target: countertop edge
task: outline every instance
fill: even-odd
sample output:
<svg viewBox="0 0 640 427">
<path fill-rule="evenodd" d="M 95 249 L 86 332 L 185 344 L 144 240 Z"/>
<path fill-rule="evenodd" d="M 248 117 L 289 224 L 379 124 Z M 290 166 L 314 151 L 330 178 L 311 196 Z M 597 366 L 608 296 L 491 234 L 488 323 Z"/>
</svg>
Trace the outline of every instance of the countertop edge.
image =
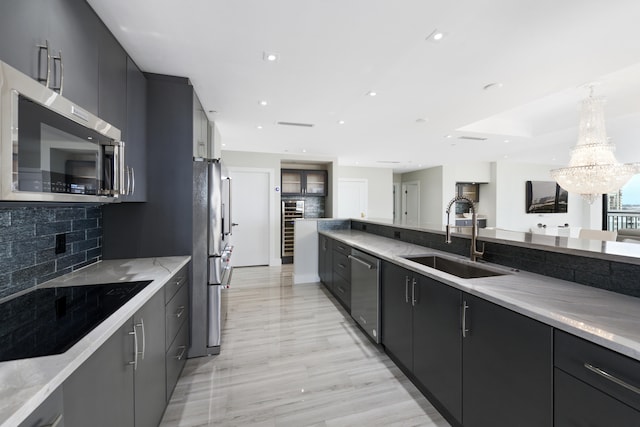
<svg viewBox="0 0 640 427">
<path fill-rule="evenodd" d="M 17 393 L 21 399 L 19 403 L 0 407 L 0 427 L 6 427 L 19 425 L 51 395 L 80 366 L 97 350 L 133 315 L 148 301 L 160 291 L 172 276 L 190 262 L 191 256 L 176 256 L 172 257 L 162 257 L 100 261 L 68 274 L 42 284 L 38 287 L 60 286 L 78 284 L 80 280 L 85 280 L 93 271 L 109 265 L 121 265 L 135 263 L 150 263 L 166 271 L 162 278 L 154 280 L 125 304 L 80 340 L 66 352 L 56 355 L 12 361 L 0 362 L 0 377 L 4 383 L 11 372 L 18 372 L 18 377 L 26 377 L 20 371 L 26 369 L 35 370 L 45 364 L 50 364 L 58 370 L 53 376 L 45 375 L 44 384 L 39 386 L 35 385 L 27 388 L 33 390 L 23 392 L 31 395 L 24 398 Z M 142 274 L 137 280 L 149 280 L 148 275 Z M 109 282 L 92 281 L 86 284 L 109 283 Z M 162 264 L 171 261 L 171 268 Z M 41 374 L 47 370 L 42 366 Z M 2 399 L 6 398 L 4 391 Z M 20 389 L 20 385 L 13 388 Z"/>
</svg>

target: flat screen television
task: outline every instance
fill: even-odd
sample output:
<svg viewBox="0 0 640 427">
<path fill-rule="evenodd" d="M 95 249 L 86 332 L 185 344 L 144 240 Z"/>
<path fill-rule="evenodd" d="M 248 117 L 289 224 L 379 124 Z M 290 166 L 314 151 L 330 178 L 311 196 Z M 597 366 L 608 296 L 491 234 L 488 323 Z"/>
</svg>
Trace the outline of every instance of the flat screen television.
<svg viewBox="0 0 640 427">
<path fill-rule="evenodd" d="M 567 213 L 568 209 L 568 192 L 560 187 L 555 181 L 526 181 L 526 213 Z"/>
</svg>

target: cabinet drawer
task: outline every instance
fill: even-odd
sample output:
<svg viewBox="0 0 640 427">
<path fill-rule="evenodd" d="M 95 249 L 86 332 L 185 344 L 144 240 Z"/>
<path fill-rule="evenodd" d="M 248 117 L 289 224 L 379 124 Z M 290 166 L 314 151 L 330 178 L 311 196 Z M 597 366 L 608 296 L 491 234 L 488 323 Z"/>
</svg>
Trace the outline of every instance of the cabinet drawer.
<svg viewBox="0 0 640 427">
<path fill-rule="evenodd" d="M 333 290 L 336 296 L 346 307 L 350 308 L 351 304 L 351 288 L 350 283 L 341 277 L 339 276 L 334 277 Z"/>
<path fill-rule="evenodd" d="M 30 415 L 18 427 L 39 427 L 49 425 L 54 425 L 56 421 L 59 421 L 56 427 L 64 427 L 63 406 L 63 392 L 62 387 L 59 387 Z"/>
<path fill-rule="evenodd" d="M 166 283 L 165 287 L 165 304 L 168 304 L 173 297 L 188 281 L 188 269 L 186 265 L 184 268 L 177 273 Z"/>
<path fill-rule="evenodd" d="M 189 303 L 188 286 L 182 286 L 178 293 L 174 297 L 167 305 L 165 310 L 166 316 L 166 339 L 165 341 L 167 349 L 174 340 L 178 331 L 185 321 L 189 316 Z"/>
<path fill-rule="evenodd" d="M 344 279 L 350 281 L 351 276 L 351 272 L 350 261 L 347 255 L 334 251 L 333 256 L 333 271 Z"/>
<path fill-rule="evenodd" d="M 577 379 L 556 367 L 554 374 L 554 426 L 583 426 L 598 427 L 621 426 L 640 426 L 640 412 L 635 410 L 616 399 Z"/>
<path fill-rule="evenodd" d="M 338 241 L 334 241 L 333 243 L 333 247 L 334 251 L 341 253 L 347 256 L 351 254 L 351 247 L 348 245 Z"/>
<path fill-rule="evenodd" d="M 554 363 L 556 367 L 613 397 L 640 411 L 640 362 L 585 340 L 564 332 L 555 330 L 555 350 Z M 635 388 L 635 391 L 630 389 L 624 385 Z"/>
<path fill-rule="evenodd" d="M 189 343 L 189 331 L 188 322 L 184 322 L 175 339 L 167 351 L 166 356 L 166 398 L 168 402 L 172 394 L 178 379 L 186 362 L 187 351 Z"/>
</svg>

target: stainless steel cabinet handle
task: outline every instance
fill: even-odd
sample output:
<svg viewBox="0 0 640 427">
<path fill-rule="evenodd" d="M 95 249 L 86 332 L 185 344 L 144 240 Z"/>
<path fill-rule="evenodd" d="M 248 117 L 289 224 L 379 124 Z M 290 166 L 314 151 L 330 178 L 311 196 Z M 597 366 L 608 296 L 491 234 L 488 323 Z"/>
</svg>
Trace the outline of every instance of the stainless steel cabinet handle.
<svg viewBox="0 0 640 427">
<path fill-rule="evenodd" d="M 342 287 L 338 286 L 337 290 L 338 288 L 338 292 L 339 291 L 343 294 L 345 293 L 344 289 Z"/>
<path fill-rule="evenodd" d="M 58 56 L 53 56 L 51 57 L 52 61 L 52 64 L 55 68 L 55 64 L 58 60 L 60 64 L 60 83 L 58 87 L 51 87 L 52 90 L 57 91 L 61 95 L 63 94 L 64 74 L 64 70 L 63 59 L 61 51 L 59 51 Z"/>
<path fill-rule="evenodd" d="M 176 357 L 177 360 L 181 360 L 183 358 L 186 351 L 186 346 L 180 346 L 177 348 L 181 350 L 179 354 Z"/>
<path fill-rule="evenodd" d="M 133 365 L 134 369 L 134 371 L 137 370 L 138 354 L 138 343 L 137 334 L 134 326 L 134 330 L 128 333 L 129 335 L 133 335 L 134 339 L 134 360 L 130 362 L 129 361 L 129 365 Z"/>
<path fill-rule="evenodd" d="M 135 192 L 135 171 L 133 167 L 130 168 L 131 174 L 131 194 L 133 195 Z"/>
<path fill-rule="evenodd" d="M 342 250 L 346 249 L 342 246 L 338 245 L 337 248 L 342 251 Z"/>
<path fill-rule="evenodd" d="M 469 333 L 469 329 L 466 326 L 466 316 L 467 310 L 469 307 L 466 301 L 463 301 L 462 323 L 462 334 L 463 338 L 466 338 L 467 334 L 468 331 Z"/>
<path fill-rule="evenodd" d="M 58 414 L 53 420 L 51 423 L 40 426 L 43 427 L 55 427 L 59 426 L 62 420 L 63 416 L 63 414 Z"/>
<path fill-rule="evenodd" d="M 180 306 L 176 312 L 176 317 L 179 318 L 181 317 L 185 310 L 185 306 Z"/>
<path fill-rule="evenodd" d="M 409 301 L 409 276 L 405 276 L 405 301 L 408 305 Z"/>
<path fill-rule="evenodd" d="M 412 280 L 412 306 L 415 306 L 417 302 L 415 291 L 415 289 L 417 281 L 414 277 Z"/>
<path fill-rule="evenodd" d="M 344 265 L 340 263 L 338 263 L 338 267 L 339 267 L 343 269 L 345 269 L 345 265 Z"/>
<path fill-rule="evenodd" d="M 612 375 L 605 371 L 586 362 L 584 364 L 585 368 L 610 381 L 620 386 L 637 394 L 640 394 L 640 388 L 636 387 Z"/>
<path fill-rule="evenodd" d="M 141 356 L 141 359 L 144 360 L 146 348 L 146 337 L 143 318 L 141 318 L 139 323 L 135 327 L 140 327 L 142 331 L 142 351 L 140 352 Z"/>
<path fill-rule="evenodd" d="M 349 255 L 348 258 L 352 260 L 356 261 L 362 264 L 368 268 L 369 269 L 374 269 L 374 266 L 364 261 L 359 258 L 352 255 Z"/>
<path fill-rule="evenodd" d="M 48 88 L 50 83 L 50 66 L 51 58 L 48 40 L 45 40 L 45 44 L 43 45 L 38 44 L 37 46 L 39 50 L 38 55 L 38 76 L 37 80 L 42 83 Z M 45 49 L 46 57 L 46 78 L 41 78 L 40 75 L 41 64 L 40 63 L 41 51 Z"/>
</svg>

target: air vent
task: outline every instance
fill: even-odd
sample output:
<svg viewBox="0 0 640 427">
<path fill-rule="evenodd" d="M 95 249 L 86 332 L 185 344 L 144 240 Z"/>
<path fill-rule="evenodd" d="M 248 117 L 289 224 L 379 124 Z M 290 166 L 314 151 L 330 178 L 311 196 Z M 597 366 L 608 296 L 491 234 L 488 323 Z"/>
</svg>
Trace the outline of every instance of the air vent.
<svg viewBox="0 0 640 427">
<path fill-rule="evenodd" d="M 466 140 L 479 141 L 484 141 L 488 139 L 483 137 L 465 136 L 459 136 L 458 139 Z"/>
<path fill-rule="evenodd" d="M 288 126 L 307 127 L 313 127 L 314 125 L 315 124 L 302 123 L 292 122 L 288 122 L 278 121 L 277 124 L 279 125 Z"/>
</svg>

